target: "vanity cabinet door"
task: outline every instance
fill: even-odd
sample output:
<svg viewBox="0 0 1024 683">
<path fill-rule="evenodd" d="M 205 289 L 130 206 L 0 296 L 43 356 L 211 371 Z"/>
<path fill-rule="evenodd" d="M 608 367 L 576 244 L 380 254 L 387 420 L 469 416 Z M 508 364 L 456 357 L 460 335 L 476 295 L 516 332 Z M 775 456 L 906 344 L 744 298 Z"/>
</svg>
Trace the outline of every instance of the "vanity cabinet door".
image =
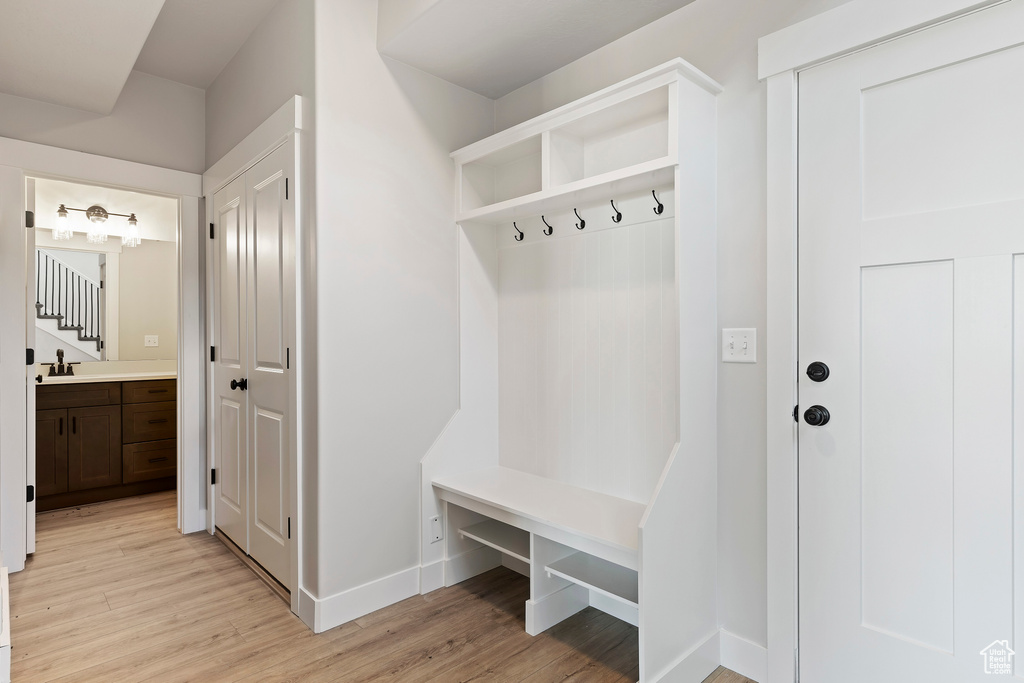
<svg viewBox="0 0 1024 683">
<path fill-rule="evenodd" d="M 68 488 L 68 436 L 70 427 L 65 408 L 54 410 L 38 410 L 36 424 L 36 489 L 38 497 L 66 492 Z"/>
<path fill-rule="evenodd" d="M 68 490 L 73 491 L 122 484 L 121 423 L 121 405 L 71 408 L 67 411 L 71 429 L 68 439 Z"/>
</svg>

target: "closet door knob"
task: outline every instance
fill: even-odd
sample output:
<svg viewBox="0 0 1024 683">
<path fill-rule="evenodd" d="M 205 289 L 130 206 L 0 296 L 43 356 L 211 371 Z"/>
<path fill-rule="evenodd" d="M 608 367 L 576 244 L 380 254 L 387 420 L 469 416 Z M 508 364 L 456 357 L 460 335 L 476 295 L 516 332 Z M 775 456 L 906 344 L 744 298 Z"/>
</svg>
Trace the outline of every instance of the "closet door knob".
<svg viewBox="0 0 1024 683">
<path fill-rule="evenodd" d="M 815 405 L 805 410 L 804 417 L 806 423 L 812 426 L 822 426 L 828 423 L 830 419 L 829 411 L 824 407 L 819 405 Z"/>
<path fill-rule="evenodd" d="M 236 380 L 232 379 L 230 385 L 231 390 L 239 389 L 243 391 L 247 390 L 247 379 L 244 378 L 240 380 Z"/>
</svg>

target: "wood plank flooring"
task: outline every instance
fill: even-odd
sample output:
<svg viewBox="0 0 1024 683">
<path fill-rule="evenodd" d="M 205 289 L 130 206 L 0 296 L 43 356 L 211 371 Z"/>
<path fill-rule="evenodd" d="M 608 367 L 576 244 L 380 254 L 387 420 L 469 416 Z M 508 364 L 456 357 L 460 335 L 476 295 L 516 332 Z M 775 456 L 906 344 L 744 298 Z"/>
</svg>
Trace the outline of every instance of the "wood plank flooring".
<svg viewBox="0 0 1024 683">
<path fill-rule="evenodd" d="M 406 600 L 319 635 L 311 633 L 276 595 L 218 541 L 205 533 L 182 536 L 176 530 L 173 491 L 40 514 L 37 520 L 37 549 L 23 572 L 11 575 L 12 677 L 15 683 L 43 681 L 273 681 L 530 682 L 579 681 L 595 683 L 637 680 L 637 629 L 591 608 L 534 638 L 524 632 L 524 605 L 529 589 L 527 579 L 502 567 L 453 587 Z M 753 683 L 720 668 L 705 683 Z"/>
</svg>

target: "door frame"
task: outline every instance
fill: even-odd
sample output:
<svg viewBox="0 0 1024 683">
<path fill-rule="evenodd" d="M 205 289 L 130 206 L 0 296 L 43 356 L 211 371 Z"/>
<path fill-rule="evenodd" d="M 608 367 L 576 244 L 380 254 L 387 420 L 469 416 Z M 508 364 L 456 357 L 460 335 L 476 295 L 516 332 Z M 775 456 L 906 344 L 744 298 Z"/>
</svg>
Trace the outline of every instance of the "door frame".
<svg viewBox="0 0 1024 683">
<path fill-rule="evenodd" d="M 178 528 L 186 534 L 206 527 L 206 491 L 201 478 L 205 448 L 205 411 L 188 408 L 202 403 L 205 380 L 203 319 L 201 314 L 202 268 L 199 227 L 199 204 L 202 193 L 201 175 L 7 138 L 0 138 L 0 252 L 4 253 L 2 284 L 6 286 L 24 286 L 27 275 L 24 213 L 26 176 L 54 177 L 151 192 L 176 198 L 179 202 L 178 241 L 179 299 L 179 350 L 178 354 L 179 412 Z M 18 347 L 27 347 L 26 297 L 0 298 L 0 317 L 9 322 L 3 326 L 4 352 L 0 358 L 0 376 L 11 379 L 0 384 L 0 423 L 5 434 L 0 446 L 0 472 L 3 476 L 0 500 L 0 551 L 11 572 L 25 568 L 28 514 L 26 501 L 27 463 L 34 449 L 34 416 L 30 415 L 28 394 L 34 383 Z"/>
<path fill-rule="evenodd" d="M 293 141 L 294 169 L 292 188 L 295 198 L 294 238 L 295 252 L 295 333 L 289 404 L 292 413 L 290 453 L 290 516 L 292 520 L 290 552 L 290 607 L 309 627 L 313 629 L 313 605 L 309 595 L 303 588 L 303 531 L 301 474 L 303 470 L 304 430 L 309 424 L 304 405 L 313 403 L 305 394 L 316 391 L 304 379 L 303 351 L 307 343 L 305 327 L 304 302 L 308 296 L 309 286 L 305 279 L 312 252 L 309 242 L 312 238 L 309 188 L 304 181 L 310 157 L 306 150 L 310 109 L 301 96 L 295 95 L 205 172 L 202 176 L 206 223 L 213 220 L 214 194 L 283 144 Z M 212 534 L 215 527 L 215 492 L 209 476 L 215 464 L 214 432 L 212 428 L 207 431 L 207 462 L 205 475 L 207 498 L 210 502 L 205 528 Z M 207 373 L 203 403 L 209 421 L 212 426 L 214 401 L 213 371 Z M 204 302 L 206 348 L 212 344 L 213 308 L 209 301 L 212 292 L 207 292 Z M 211 250 L 212 240 L 204 239 L 205 266 L 204 277 L 212 283 L 212 267 L 215 257 Z M 205 367 L 210 368 L 211 364 L 204 348 Z"/>
<path fill-rule="evenodd" d="M 793 410 L 798 403 L 798 254 L 798 73 L 805 69 L 1008 0 L 932 0 L 928 3 L 907 3 L 895 6 L 887 0 L 855 0 L 759 39 L 758 78 L 767 83 L 767 331 L 770 341 L 767 348 L 767 589 L 768 682 L 785 683 L 798 680 L 799 655 L 798 470 L 798 432 Z"/>
</svg>

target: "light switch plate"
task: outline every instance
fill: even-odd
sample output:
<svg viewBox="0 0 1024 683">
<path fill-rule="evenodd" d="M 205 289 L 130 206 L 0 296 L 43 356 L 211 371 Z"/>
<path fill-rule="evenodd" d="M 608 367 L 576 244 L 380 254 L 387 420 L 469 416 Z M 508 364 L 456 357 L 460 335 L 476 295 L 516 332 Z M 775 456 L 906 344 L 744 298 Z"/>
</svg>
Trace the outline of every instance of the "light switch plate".
<svg viewBox="0 0 1024 683">
<path fill-rule="evenodd" d="M 144 340 L 144 347 L 158 347 L 159 345 L 158 335 L 145 335 Z"/>
<path fill-rule="evenodd" d="M 434 516 L 430 519 L 431 527 L 431 543 L 440 542 L 443 538 L 443 528 L 440 520 L 440 516 Z"/>
<path fill-rule="evenodd" d="M 722 361 L 738 363 L 757 363 L 757 349 L 756 328 L 727 328 L 722 330 Z"/>
</svg>

